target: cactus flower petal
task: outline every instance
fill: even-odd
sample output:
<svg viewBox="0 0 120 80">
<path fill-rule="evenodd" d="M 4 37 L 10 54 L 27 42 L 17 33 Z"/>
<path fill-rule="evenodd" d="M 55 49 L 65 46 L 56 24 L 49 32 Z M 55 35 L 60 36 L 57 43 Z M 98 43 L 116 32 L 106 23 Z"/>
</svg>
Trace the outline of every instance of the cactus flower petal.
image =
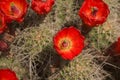
<svg viewBox="0 0 120 80">
<path fill-rule="evenodd" d="M 18 80 L 17 76 L 16 76 L 15 72 L 14 72 L 9 69 L 0 69 L 0 80 Z"/>
</svg>

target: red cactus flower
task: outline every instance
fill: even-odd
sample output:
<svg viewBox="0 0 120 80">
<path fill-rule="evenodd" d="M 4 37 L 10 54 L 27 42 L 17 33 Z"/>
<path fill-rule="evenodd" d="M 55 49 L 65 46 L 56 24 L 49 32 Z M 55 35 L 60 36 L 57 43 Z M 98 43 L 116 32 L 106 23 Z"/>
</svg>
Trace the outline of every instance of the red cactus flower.
<svg viewBox="0 0 120 80">
<path fill-rule="evenodd" d="M 0 69 L 0 80 L 18 80 L 17 76 L 16 76 L 15 72 L 14 72 L 9 69 Z"/>
<path fill-rule="evenodd" d="M 32 3 L 31 7 L 36 13 L 41 14 L 46 14 L 50 12 L 54 3 L 54 0 L 32 0 Z"/>
<path fill-rule="evenodd" d="M 118 41 L 115 42 L 112 46 L 113 48 L 112 49 L 113 53 L 117 54 L 115 55 L 120 55 L 120 38 L 119 36 Z"/>
<path fill-rule="evenodd" d="M 58 53 L 58 54 L 62 56 L 63 59 L 67 60 L 71 60 L 76 56 L 81 53 L 82 50 L 84 46 L 84 38 L 81 34 L 79 30 L 78 30 L 72 26 L 68 28 L 65 28 L 60 31 L 55 35 L 53 39 L 54 41 L 54 47 Z"/>
<path fill-rule="evenodd" d="M 96 25 L 103 24 L 106 20 L 106 19 L 108 16 L 110 12 L 108 7 L 106 3 L 104 2 L 102 1 L 104 0 L 85 0 L 82 5 L 82 6 L 79 11 L 79 15 L 82 19 L 83 22 L 87 25 L 91 27 L 98 26 Z"/>
<path fill-rule="evenodd" d="M 0 34 L 3 33 L 6 28 L 7 28 L 4 15 L 0 12 Z"/>
<path fill-rule="evenodd" d="M 19 22 L 22 22 L 27 11 L 28 5 L 26 1 L 27 0 L 1 0 L 0 3 L 0 7 L 1 11 L 5 14 L 7 21 L 10 22 L 13 20 L 15 20 Z"/>
</svg>

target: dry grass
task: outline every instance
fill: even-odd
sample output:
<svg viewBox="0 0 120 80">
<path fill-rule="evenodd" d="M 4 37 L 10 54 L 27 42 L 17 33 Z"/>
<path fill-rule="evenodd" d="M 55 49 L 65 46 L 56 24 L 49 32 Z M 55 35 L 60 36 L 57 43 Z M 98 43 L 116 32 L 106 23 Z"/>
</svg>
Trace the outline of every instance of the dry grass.
<svg viewBox="0 0 120 80">
<path fill-rule="evenodd" d="M 17 62 L 20 63 L 25 67 L 29 69 L 29 72 L 30 80 L 37 80 L 38 76 L 39 73 L 44 69 L 47 64 L 48 64 L 51 53 L 50 55 L 48 51 L 47 53 L 42 51 L 44 50 L 42 49 L 45 49 L 47 45 L 50 45 L 52 40 L 51 41 L 52 37 L 51 39 L 52 34 L 52 30 L 51 30 L 46 26 L 43 25 L 43 27 L 39 27 L 27 28 L 23 31 L 21 35 L 17 36 L 15 40 L 14 41 L 11 46 L 11 50 L 10 53 L 13 54 L 15 61 L 19 61 Z M 48 60 L 48 62 L 45 61 Z M 38 68 L 40 69 L 37 69 Z"/>
<path fill-rule="evenodd" d="M 94 49 L 91 48 L 91 49 L 82 50 L 84 51 L 77 57 L 66 66 L 65 65 L 63 69 L 58 72 L 60 73 L 54 74 L 47 79 L 50 80 L 106 80 L 109 76 L 109 78 L 111 77 L 103 68 L 103 67 L 105 64 L 103 62 L 104 62 L 108 59 L 107 58 L 108 57 L 100 56 L 99 55 L 100 53 Z M 98 58 L 99 59 L 101 58 L 106 58 L 101 64 L 100 62 L 98 62 Z"/>
</svg>

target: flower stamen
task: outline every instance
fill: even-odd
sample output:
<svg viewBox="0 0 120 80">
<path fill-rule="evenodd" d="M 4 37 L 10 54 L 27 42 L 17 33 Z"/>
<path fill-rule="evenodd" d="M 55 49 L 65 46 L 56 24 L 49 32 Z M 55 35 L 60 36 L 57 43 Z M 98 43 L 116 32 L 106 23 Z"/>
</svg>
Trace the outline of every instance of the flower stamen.
<svg viewBox="0 0 120 80">
<path fill-rule="evenodd" d="M 63 46 L 61 47 L 65 47 L 64 48 L 68 46 L 69 44 L 67 43 L 69 42 L 63 41 L 61 45 Z"/>
<path fill-rule="evenodd" d="M 18 14 L 19 13 L 19 9 L 15 6 L 13 2 L 12 1 L 10 5 L 11 9 L 11 15 Z"/>
<path fill-rule="evenodd" d="M 60 47 L 62 50 L 66 50 L 70 49 L 70 45 L 71 45 L 69 40 L 64 40 L 62 41 L 61 42 Z"/>
<path fill-rule="evenodd" d="M 91 9 L 91 13 L 93 16 L 97 16 L 96 15 L 98 11 L 98 8 L 96 7 L 92 7 Z"/>
<path fill-rule="evenodd" d="M 46 2 L 48 0 L 42 0 L 42 2 Z"/>
</svg>

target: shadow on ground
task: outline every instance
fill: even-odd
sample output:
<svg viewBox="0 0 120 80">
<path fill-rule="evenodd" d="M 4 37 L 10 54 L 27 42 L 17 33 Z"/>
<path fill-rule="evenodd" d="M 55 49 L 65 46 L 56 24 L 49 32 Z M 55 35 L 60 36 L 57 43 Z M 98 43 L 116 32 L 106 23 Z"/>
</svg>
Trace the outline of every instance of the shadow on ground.
<svg viewBox="0 0 120 80">
<path fill-rule="evenodd" d="M 46 46 L 42 51 L 43 52 L 38 53 L 41 55 L 38 55 L 37 60 L 34 61 L 34 63 L 32 63 L 35 68 L 33 69 L 36 69 L 32 71 L 34 72 L 32 77 L 34 78 L 32 79 L 33 80 L 33 79 L 38 80 L 49 80 L 49 77 L 52 76 L 52 75 L 57 73 L 61 70 L 63 70 L 61 69 L 69 64 L 69 61 L 64 60 L 58 55 L 57 54 L 55 50 L 50 46 Z M 35 79 L 34 76 L 36 75 L 37 75 L 38 75 L 38 79 L 37 76 L 36 77 Z M 55 76 L 51 78 L 57 78 L 57 76 L 55 77 Z M 42 62 L 39 60 L 44 60 Z M 43 58 L 45 59 L 40 59 Z"/>
<path fill-rule="evenodd" d="M 21 31 L 27 27 L 36 27 L 40 25 L 44 20 L 46 16 L 47 15 L 38 15 L 37 13 L 30 9 L 30 11 L 29 9 L 25 17 L 24 18 L 23 22 L 19 23 L 15 21 L 11 22 L 13 23 L 8 24 L 8 26 L 9 34 L 14 35 L 15 35 L 16 28 L 17 28 Z"/>
<path fill-rule="evenodd" d="M 115 43 L 113 43 L 106 49 L 105 54 L 105 55 L 109 55 L 110 57 L 107 61 L 108 64 L 104 66 L 105 71 L 106 70 L 112 75 L 113 79 L 114 80 L 120 80 L 120 55 L 116 55 L 116 52 L 115 54 L 114 49 Z M 110 80 L 109 78 L 108 80 Z"/>
</svg>

